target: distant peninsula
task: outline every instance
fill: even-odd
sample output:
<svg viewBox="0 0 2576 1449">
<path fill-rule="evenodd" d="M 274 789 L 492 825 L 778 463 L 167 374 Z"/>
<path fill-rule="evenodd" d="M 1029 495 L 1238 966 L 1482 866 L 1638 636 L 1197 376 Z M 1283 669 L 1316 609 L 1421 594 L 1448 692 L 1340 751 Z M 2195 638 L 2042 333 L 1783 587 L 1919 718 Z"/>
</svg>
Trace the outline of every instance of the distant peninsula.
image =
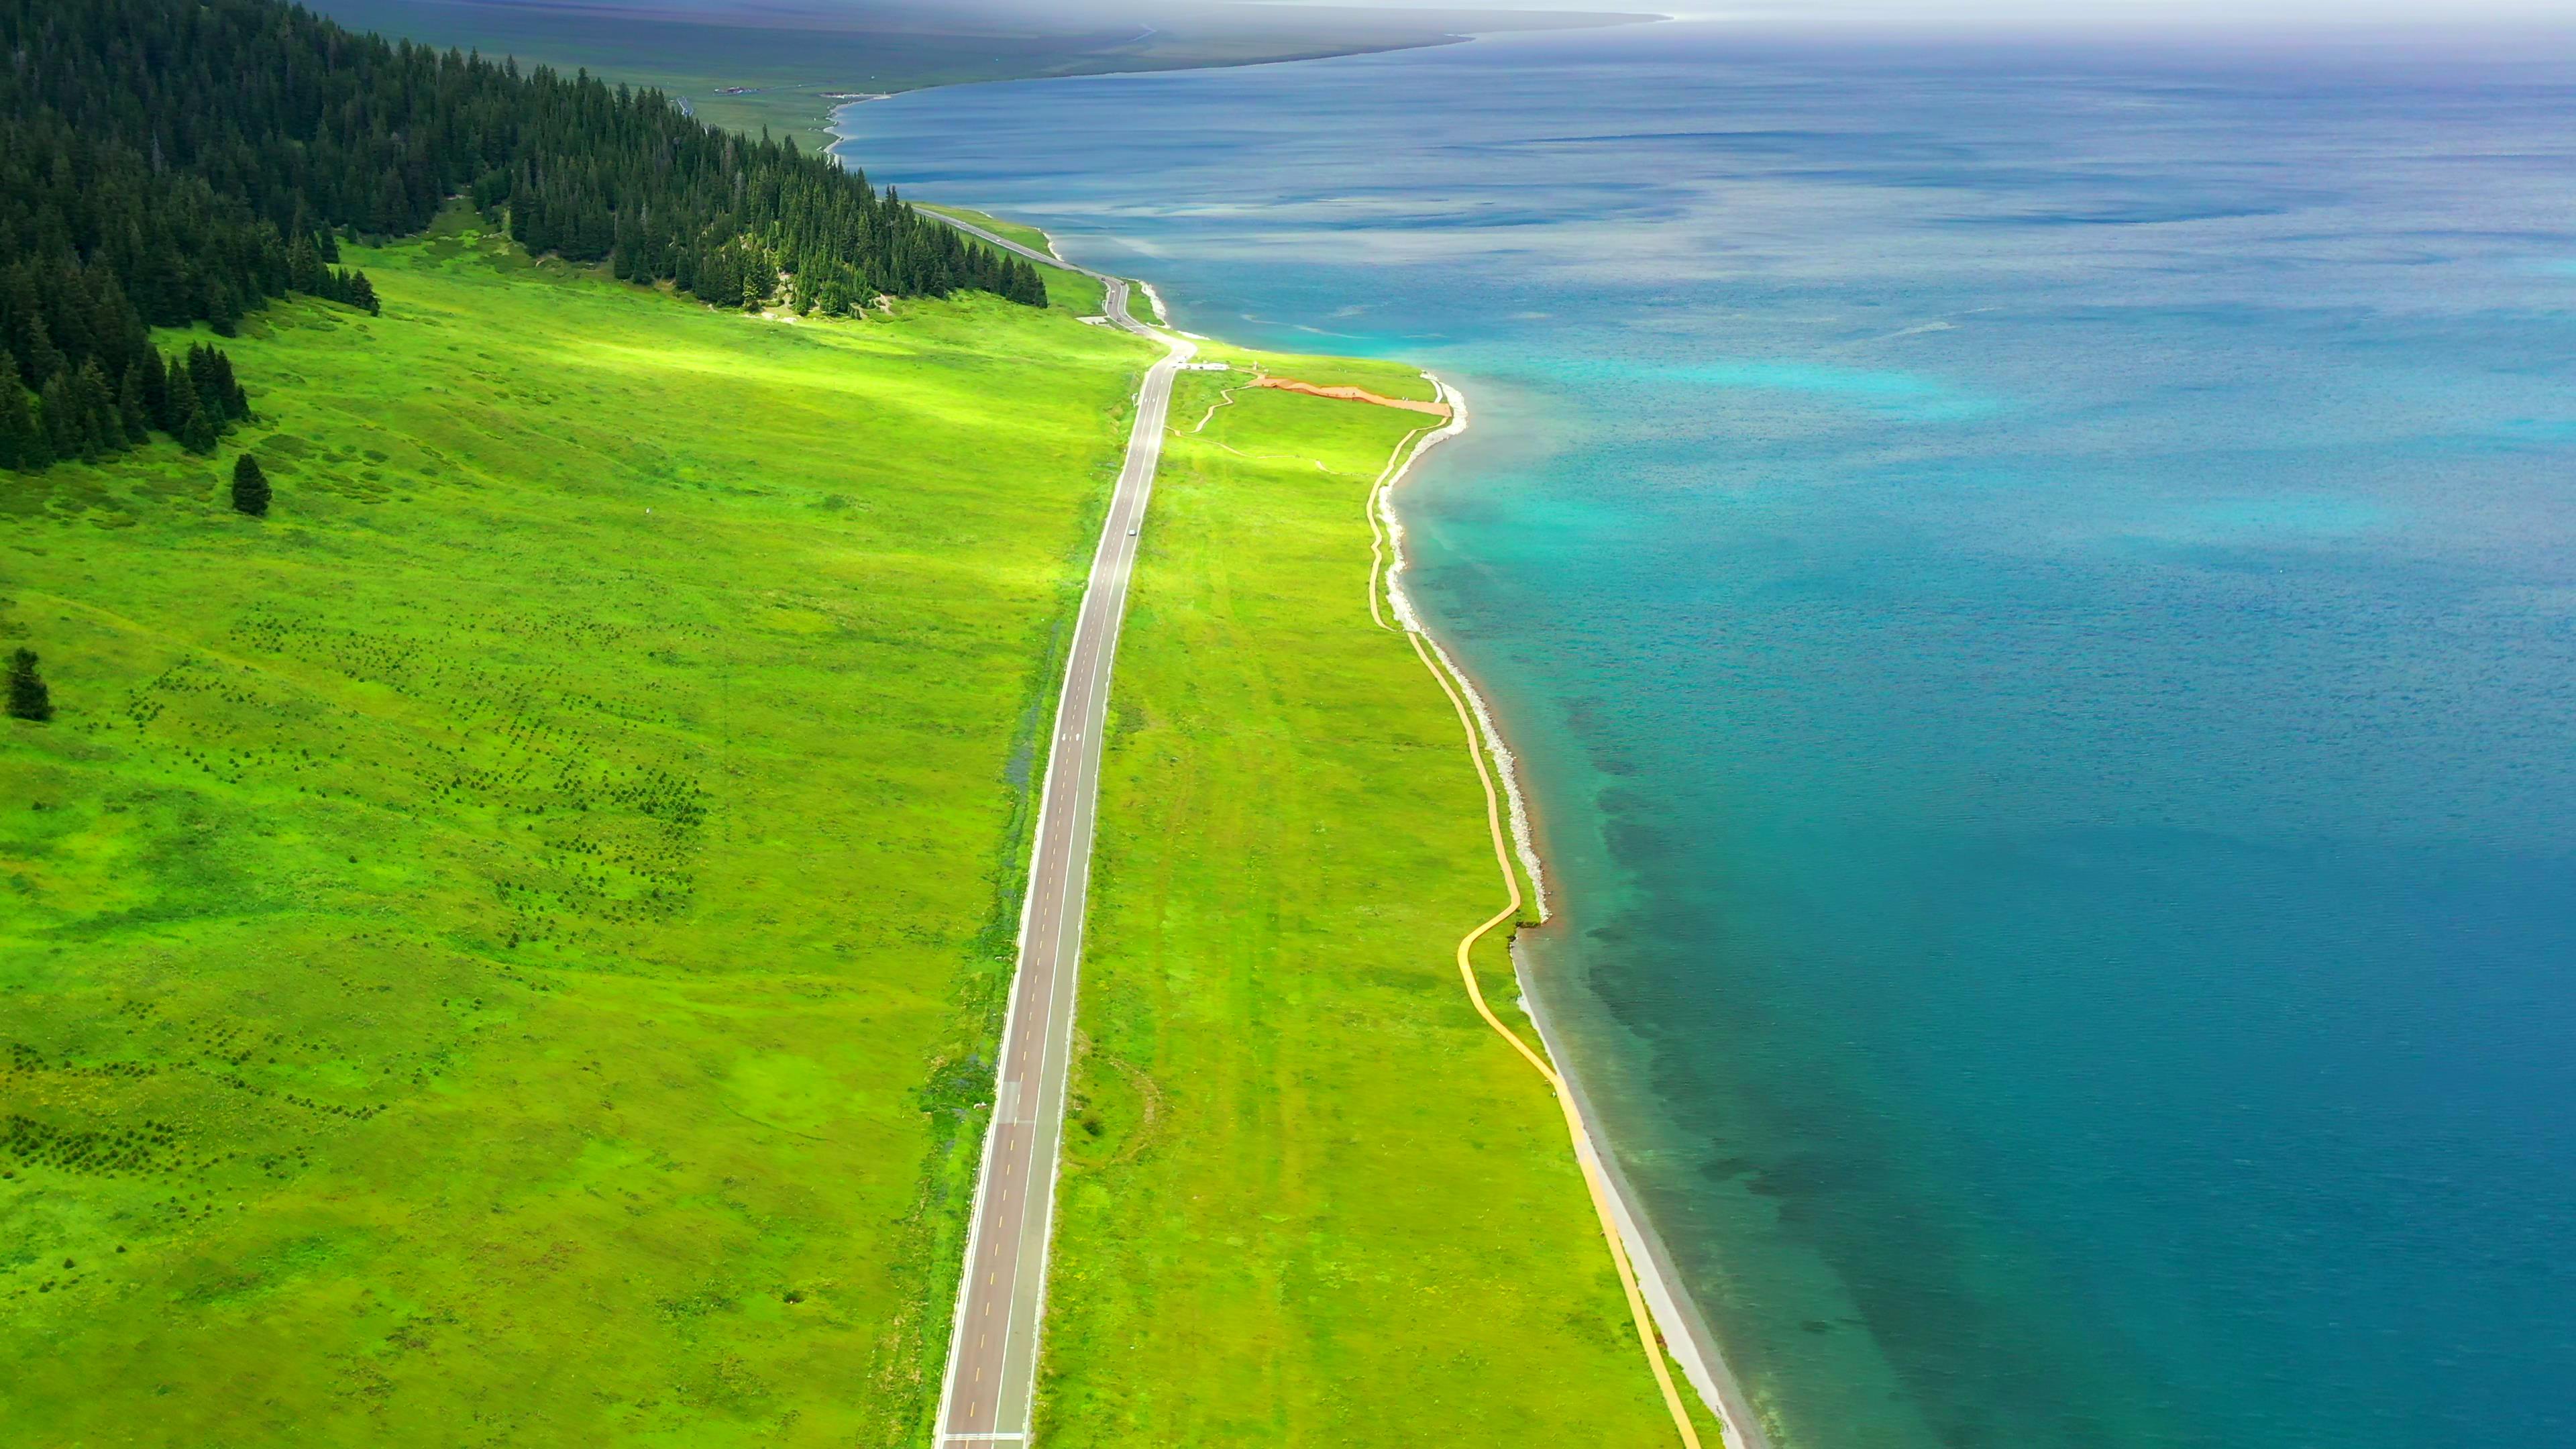
<svg viewBox="0 0 2576 1449">
<path fill-rule="evenodd" d="M 1453 44 L 1476 35 L 1626 25 L 1666 19 L 1661 14 L 1454 7 L 1388 9 L 1278 4 L 1189 5 L 1163 0 L 1084 12 L 991 0 L 927 7 L 884 0 L 786 0 L 756 4 L 741 0 L 536 0 L 320 0 L 311 7 L 351 27 L 438 46 L 505 54 L 665 90 L 710 124 L 735 130 L 821 131 L 834 103 L 941 85 L 1033 78 L 1247 65 Z"/>
</svg>

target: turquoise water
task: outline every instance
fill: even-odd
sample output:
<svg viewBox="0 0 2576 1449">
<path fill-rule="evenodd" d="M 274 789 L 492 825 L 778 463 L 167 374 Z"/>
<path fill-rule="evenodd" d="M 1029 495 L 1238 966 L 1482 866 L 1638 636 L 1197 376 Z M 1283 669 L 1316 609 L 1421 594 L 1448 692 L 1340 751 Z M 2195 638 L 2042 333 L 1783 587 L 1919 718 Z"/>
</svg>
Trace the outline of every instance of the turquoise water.
<svg viewBox="0 0 2576 1449">
<path fill-rule="evenodd" d="M 1673 25 L 1241 71 L 958 88 L 855 108 L 852 150 L 880 180 L 1045 223 L 1077 257 L 1161 282 L 1183 325 L 1259 344 L 1416 358 L 1466 387 L 1477 426 L 1407 486 L 1417 597 L 1492 695 L 1525 765 L 1561 913 L 1529 961 L 1675 1254 L 1781 1443 L 1792 1446 L 2549 1446 L 2576 1434 L 2576 211 L 2576 66 L 2530 46 L 2486 62 L 2421 47 L 1859 46 Z"/>
</svg>

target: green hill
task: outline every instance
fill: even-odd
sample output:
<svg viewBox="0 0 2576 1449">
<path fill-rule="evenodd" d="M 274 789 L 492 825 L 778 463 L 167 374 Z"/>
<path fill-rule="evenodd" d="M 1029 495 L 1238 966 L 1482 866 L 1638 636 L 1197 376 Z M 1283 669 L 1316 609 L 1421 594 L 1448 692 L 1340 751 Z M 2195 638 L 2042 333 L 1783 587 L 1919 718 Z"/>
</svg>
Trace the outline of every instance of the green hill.
<svg viewBox="0 0 2576 1449">
<path fill-rule="evenodd" d="M 1034 741 L 1146 344 L 994 299 L 901 304 L 894 322 L 793 322 L 718 312 L 527 256 L 460 213 L 429 240 L 350 252 L 383 285 L 384 315 L 293 299 L 247 319 L 231 347 L 260 411 L 233 441 L 263 462 L 275 496 L 264 521 L 234 513 L 221 467 L 160 441 L 105 463 L 0 477 L 0 643 L 37 652 L 55 717 L 0 731 L 0 1338 L 0 1416 L 16 1442 L 299 1443 L 599 1442 L 684 1432 L 690 1443 L 897 1442 L 934 1396 L 1000 988 L 1008 970 Z"/>
<path fill-rule="evenodd" d="M 1071 318 L 1101 305 L 1096 281 L 999 259 L 813 158 L 705 131 L 648 95 L 351 38 L 266 0 L 14 0 L 0 22 L 34 61 L 0 76 L 1 425 L 40 428 L 47 454 L 0 472 L 0 649 L 14 658 L 0 774 L 0 1415 L 10 1445 L 919 1444 L 936 1398 L 1059 658 L 1151 345 Z M 1239 386 L 1242 373 L 1186 376 L 1119 667 L 1041 1416 L 1066 1443 L 1652 1442 L 1668 1431 L 1547 1095 L 1456 990 L 1451 944 L 1499 903 L 1454 716 L 1400 639 L 1368 622 L 1368 487 L 1419 414 Z M 1297 376 L 1421 395 L 1404 368 L 1297 359 Z M 387 145 L 418 164 L 363 186 Z M 688 179 L 711 154 L 740 184 Z"/>
</svg>

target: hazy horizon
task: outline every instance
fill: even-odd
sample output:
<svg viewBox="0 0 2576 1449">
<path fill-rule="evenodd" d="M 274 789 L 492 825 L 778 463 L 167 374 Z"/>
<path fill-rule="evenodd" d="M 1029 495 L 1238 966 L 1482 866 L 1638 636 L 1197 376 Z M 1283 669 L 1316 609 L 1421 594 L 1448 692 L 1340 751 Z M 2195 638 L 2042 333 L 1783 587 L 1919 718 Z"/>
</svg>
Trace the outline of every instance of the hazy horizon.
<svg viewBox="0 0 2576 1449">
<path fill-rule="evenodd" d="M 2576 32 L 2576 5 L 2564 0 L 2210 0 L 1929 0 L 1745 0 L 1730 4 L 1569 3 L 1565 0 L 1467 0 L 1463 3 L 1419 3 L 1415 0 L 974 0 L 933 5 L 884 0 L 437 0 L 473 7 L 635 12 L 652 14 L 843 20 L 900 13 L 921 20 L 1014 18 L 1060 25 L 1143 23 L 1157 17 L 1239 15 L 1267 10 L 1350 11 L 1456 16 L 1498 12 L 1657 16 L 1768 31 L 1814 29 L 1839 33 L 1877 26 L 1896 34 L 2008 28 L 2042 34 L 2104 30 L 2223 31 L 2455 28 L 2465 23 Z"/>
</svg>

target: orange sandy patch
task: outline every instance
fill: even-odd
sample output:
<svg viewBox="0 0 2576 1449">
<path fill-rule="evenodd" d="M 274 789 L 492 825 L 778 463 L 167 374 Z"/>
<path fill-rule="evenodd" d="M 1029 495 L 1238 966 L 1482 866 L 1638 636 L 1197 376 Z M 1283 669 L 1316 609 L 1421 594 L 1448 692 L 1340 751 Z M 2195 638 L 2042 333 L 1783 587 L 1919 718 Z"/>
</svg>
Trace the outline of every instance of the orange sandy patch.
<svg viewBox="0 0 2576 1449">
<path fill-rule="evenodd" d="M 1444 403 L 1419 401 L 1386 397 L 1352 386 L 1321 386 L 1291 379 L 1265 376 L 1254 380 L 1251 386 L 1281 389 L 1321 397 L 1358 401 L 1428 414 L 1445 419 L 1452 417 L 1452 408 Z"/>
</svg>

